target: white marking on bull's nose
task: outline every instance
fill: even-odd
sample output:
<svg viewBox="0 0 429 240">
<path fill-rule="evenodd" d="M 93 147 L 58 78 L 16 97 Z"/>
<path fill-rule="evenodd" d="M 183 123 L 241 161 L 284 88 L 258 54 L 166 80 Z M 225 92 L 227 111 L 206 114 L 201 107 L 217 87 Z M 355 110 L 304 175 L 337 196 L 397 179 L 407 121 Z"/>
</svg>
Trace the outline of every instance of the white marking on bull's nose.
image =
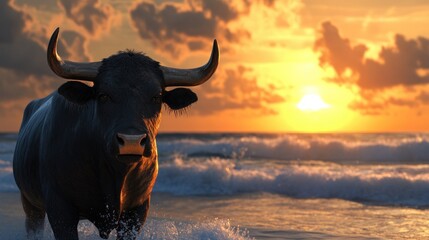
<svg viewBox="0 0 429 240">
<path fill-rule="evenodd" d="M 122 155 L 143 155 L 145 142 L 147 135 L 147 134 L 132 135 L 128 134 L 117 133 L 117 136 L 119 144 L 119 154 Z"/>
</svg>

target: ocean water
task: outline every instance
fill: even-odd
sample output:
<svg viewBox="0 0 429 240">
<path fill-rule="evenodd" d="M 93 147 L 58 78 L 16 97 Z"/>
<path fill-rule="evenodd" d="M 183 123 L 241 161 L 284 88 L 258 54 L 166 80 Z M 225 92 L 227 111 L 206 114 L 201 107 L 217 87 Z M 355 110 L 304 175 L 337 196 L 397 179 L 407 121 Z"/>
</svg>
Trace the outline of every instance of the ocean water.
<svg viewBox="0 0 429 240">
<path fill-rule="evenodd" d="M 424 239 L 429 237 L 429 133 L 378 134 L 163 134 L 157 136 L 159 159 L 159 175 L 155 186 L 149 218 L 139 239 Z M 23 213 L 19 203 L 18 190 L 13 180 L 12 161 L 16 134 L 0 134 L 0 196 L 5 200 L 0 205 L 0 233 L 9 238 L 23 235 Z M 78 228 L 82 239 L 97 239 L 98 232 L 92 224 L 82 220 Z M 45 237 L 53 239 L 52 233 L 47 223 Z M 114 239 L 115 233 L 110 238 Z"/>
</svg>

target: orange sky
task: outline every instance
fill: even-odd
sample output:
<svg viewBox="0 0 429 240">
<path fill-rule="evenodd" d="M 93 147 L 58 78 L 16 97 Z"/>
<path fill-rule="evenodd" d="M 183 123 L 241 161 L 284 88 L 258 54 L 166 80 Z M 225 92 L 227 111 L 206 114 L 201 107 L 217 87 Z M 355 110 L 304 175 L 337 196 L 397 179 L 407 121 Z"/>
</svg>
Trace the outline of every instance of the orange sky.
<svg viewBox="0 0 429 240">
<path fill-rule="evenodd" d="M 177 117 L 172 114 L 164 113 L 160 131 L 237 132 L 401 132 L 429 130 L 429 10 L 429 2 L 421 0 L 409 1 L 368 0 L 352 1 L 336 0 L 234 1 L 191 0 L 185 1 L 43 0 L 8 0 L 0 3 L 0 51 L 0 131 L 18 131 L 24 106 L 32 99 L 45 96 L 64 82 L 49 71 L 45 58 L 47 41 L 56 26 L 61 27 L 60 55 L 74 61 L 99 60 L 121 50 L 129 48 L 144 52 L 164 65 L 176 67 L 195 67 L 205 63 L 209 56 L 212 39 L 218 39 L 221 52 L 221 62 L 214 78 L 204 85 L 194 88 L 200 100 L 190 108 L 186 115 Z M 322 101 L 321 109 L 304 110 L 297 107 L 305 95 L 315 96 Z"/>
</svg>

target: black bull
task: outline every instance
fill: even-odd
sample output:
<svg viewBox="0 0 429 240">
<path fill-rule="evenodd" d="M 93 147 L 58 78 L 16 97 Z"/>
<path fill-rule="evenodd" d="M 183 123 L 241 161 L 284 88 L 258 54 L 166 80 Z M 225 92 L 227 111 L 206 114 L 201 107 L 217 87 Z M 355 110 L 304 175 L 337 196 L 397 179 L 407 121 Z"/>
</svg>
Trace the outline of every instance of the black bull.
<svg viewBox="0 0 429 240">
<path fill-rule="evenodd" d="M 33 101 L 26 107 L 15 150 L 13 166 L 15 180 L 20 190 L 22 203 L 26 216 L 26 227 L 28 237 L 42 238 L 45 214 L 47 215 L 56 239 L 78 239 L 77 224 L 80 219 L 88 219 L 97 227 L 102 238 L 108 238 L 111 230 L 117 229 L 117 239 L 134 239 L 139 232 L 147 217 L 151 193 L 158 173 L 157 151 L 155 138 L 160 122 L 162 103 L 174 110 L 185 108 L 197 100 L 197 95 L 187 88 L 177 88 L 171 91 L 164 90 L 169 86 L 193 86 L 201 84 L 209 79 L 217 67 L 219 55 L 217 44 L 214 42 L 210 60 L 206 65 L 193 69 L 178 69 L 161 66 L 157 62 L 142 54 L 130 51 L 122 52 L 105 59 L 101 62 L 81 63 L 62 60 L 56 50 L 59 28 L 52 35 L 48 48 L 48 62 L 52 70 L 61 77 L 65 78 L 92 81 L 93 87 L 77 81 L 68 81 L 47 97 Z"/>
</svg>

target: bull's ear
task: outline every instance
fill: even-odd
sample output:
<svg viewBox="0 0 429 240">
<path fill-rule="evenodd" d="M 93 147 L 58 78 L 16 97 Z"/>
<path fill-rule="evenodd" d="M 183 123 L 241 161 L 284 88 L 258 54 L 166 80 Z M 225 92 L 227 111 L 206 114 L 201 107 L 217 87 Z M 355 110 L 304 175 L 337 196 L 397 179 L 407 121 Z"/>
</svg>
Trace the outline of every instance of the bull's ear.
<svg viewBox="0 0 429 240">
<path fill-rule="evenodd" d="M 87 102 L 88 100 L 92 98 L 93 94 L 93 88 L 81 82 L 75 81 L 68 81 L 59 87 L 58 92 L 60 94 L 70 101 L 79 104 L 83 104 Z"/>
<path fill-rule="evenodd" d="M 177 88 L 170 91 L 165 91 L 163 97 L 163 102 L 167 104 L 170 109 L 175 110 L 179 110 L 187 107 L 198 100 L 198 98 L 196 94 L 189 89 L 187 88 Z"/>
</svg>

